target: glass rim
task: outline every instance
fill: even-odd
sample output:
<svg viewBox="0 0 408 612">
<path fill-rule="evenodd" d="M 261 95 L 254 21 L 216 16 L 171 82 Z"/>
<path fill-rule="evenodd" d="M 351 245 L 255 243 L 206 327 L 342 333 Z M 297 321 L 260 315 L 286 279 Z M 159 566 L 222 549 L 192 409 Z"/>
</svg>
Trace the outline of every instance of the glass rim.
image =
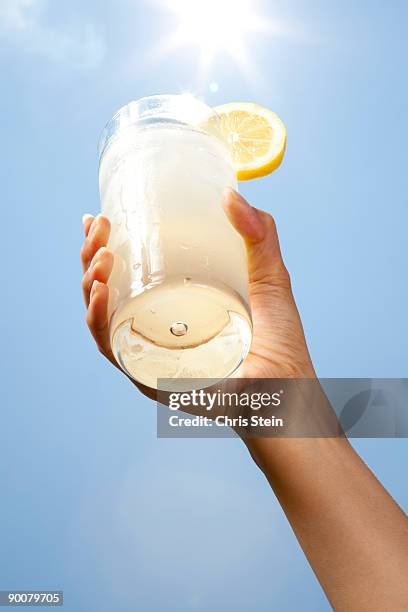
<svg viewBox="0 0 408 612">
<path fill-rule="evenodd" d="M 100 161 L 107 147 L 117 135 L 127 128 L 132 127 L 144 128 L 158 126 L 163 123 L 187 127 L 203 133 L 210 134 L 208 130 L 204 129 L 203 124 L 211 118 L 212 122 L 211 134 L 226 144 L 219 129 L 220 121 L 219 117 L 215 110 L 204 102 L 188 93 L 180 94 L 162 94 L 147 96 L 131 101 L 118 109 L 106 124 L 101 133 L 98 142 L 98 156 Z"/>
</svg>

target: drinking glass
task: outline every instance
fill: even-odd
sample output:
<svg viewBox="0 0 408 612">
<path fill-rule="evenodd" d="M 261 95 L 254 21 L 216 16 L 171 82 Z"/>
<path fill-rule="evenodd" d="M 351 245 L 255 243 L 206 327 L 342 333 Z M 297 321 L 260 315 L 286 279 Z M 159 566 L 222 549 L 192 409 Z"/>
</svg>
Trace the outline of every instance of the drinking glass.
<svg viewBox="0 0 408 612">
<path fill-rule="evenodd" d="M 212 109 L 189 94 L 146 97 L 132 102 L 120 109 L 108 123 L 101 135 L 99 177 L 102 213 L 110 219 L 111 231 L 108 246 L 114 256 L 114 265 L 109 281 L 109 304 L 108 309 L 112 350 L 121 368 L 136 381 L 156 389 L 158 378 L 209 378 L 219 380 L 232 374 L 247 355 L 252 337 L 252 327 L 248 296 L 247 262 L 244 242 L 228 220 L 221 206 L 222 191 L 226 187 L 238 188 L 228 143 L 221 135 L 218 117 Z"/>
</svg>

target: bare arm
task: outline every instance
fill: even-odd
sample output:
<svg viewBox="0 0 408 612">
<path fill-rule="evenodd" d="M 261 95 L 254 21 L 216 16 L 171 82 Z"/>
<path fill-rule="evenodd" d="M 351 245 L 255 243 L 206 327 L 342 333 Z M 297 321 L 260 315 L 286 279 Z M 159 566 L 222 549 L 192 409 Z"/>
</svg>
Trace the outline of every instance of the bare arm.
<svg viewBox="0 0 408 612">
<path fill-rule="evenodd" d="M 283 439 L 259 438 L 246 441 L 249 451 L 268 479 L 309 561 L 335 610 L 398 612 L 408 609 L 408 528 L 406 516 L 373 475 L 345 438 Z M 276 227 L 271 216 L 250 206 L 241 196 L 232 191 L 225 195 L 224 208 L 232 224 L 245 240 L 248 257 L 249 289 L 254 326 L 254 335 L 250 353 L 241 369 L 241 376 L 248 378 L 313 378 L 315 374 L 305 341 L 302 325 L 293 296 L 289 276 L 282 259 Z M 112 254 L 105 248 L 110 230 L 108 218 L 84 216 L 85 241 L 82 251 L 84 297 L 87 308 L 87 323 L 101 352 L 116 366 L 109 342 L 107 310 L 108 291 L 107 282 L 112 266 Z M 153 396 L 150 389 L 141 388 L 146 395 Z"/>
<path fill-rule="evenodd" d="M 247 446 L 255 460 L 264 472 L 284 511 L 309 562 L 335 610 L 378 611 L 400 611 L 408 609 L 408 522 L 406 516 L 346 440 L 342 438 L 300 439 L 258 439 L 247 440 Z"/>
</svg>

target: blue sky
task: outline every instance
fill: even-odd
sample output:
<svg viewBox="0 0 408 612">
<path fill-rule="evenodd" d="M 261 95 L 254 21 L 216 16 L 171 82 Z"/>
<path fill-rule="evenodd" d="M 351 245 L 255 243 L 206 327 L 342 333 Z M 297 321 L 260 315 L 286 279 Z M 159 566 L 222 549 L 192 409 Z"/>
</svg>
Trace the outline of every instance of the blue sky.
<svg viewBox="0 0 408 612">
<path fill-rule="evenodd" d="M 97 140 L 101 129 L 116 109 L 132 99 L 155 93 L 192 91 L 213 105 L 234 100 L 256 101 L 277 111 L 288 128 L 288 146 L 284 164 L 275 175 L 241 186 L 252 203 L 274 214 L 315 365 L 320 376 L 407 377 L 407 336 L 406 229 L 408 225 L 406 153 L 407 131 L 406 38 L 407 4 L 403 2 L 316 0 L 254 3 L 263 18 L 282 25 L 280 34 L 261 33 L 247 37 L 252 69 L 243 72 L 226 54 L 219 56 L 204 76 L 198 68 L 198 50 L 189 46 L 158 56 L 158 45 L 176 28 L 176 16 L 156 3 L 133 0 L 97 1 L 3 0 L 0 5 L 0 48 L 2 140 L 1 166 L 3 247 L 7 260 L 3 268 L 1 446 L 0 589 L 63 589 L 69 612 L 223 610 L 295 610 L 324 611 L 330 609 L 272 493 L 238 440 L 156 440 L 155 407 L 97 353 L 87 333 L 81 299 L 79 250 L 82 239 L 81 215 L 98 211 Z M 408 457 L 406 440 L 355 440 L 355 446 L 401 505 L 408 507 L 405 467 Z M 210 83 L 218 82 L 218 92 L 211 92 Z"/>
</svg>

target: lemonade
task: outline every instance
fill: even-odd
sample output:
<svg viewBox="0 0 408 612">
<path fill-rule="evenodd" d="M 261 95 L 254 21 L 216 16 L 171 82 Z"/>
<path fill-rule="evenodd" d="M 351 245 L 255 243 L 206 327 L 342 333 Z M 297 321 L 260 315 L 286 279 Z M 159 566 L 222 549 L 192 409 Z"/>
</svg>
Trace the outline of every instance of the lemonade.
<svg viewBox="0 0 408 612">
<path fill-rule="evenodd" d="M 232 166 L 230 150 L 224 141 L 199 128 L 199 114 L 211 113 L 210 109 L 196 100 L 188 101 L 194 108 L 193 112 L 186 112 L 186 104 L 180 109 L 179 96 L 154 97 L 153 111 L 148 98 L 119 111 L 114 128 L 108 126 L 100 163 L 100 187 L 102 211 L 111 220 L 111 234 L 108 246 L 114 255 L 114 267 L 109 281 L 110 297 L 109 309 L 111 342 L 114 354 L 120 365 L 133 379 L 156 389 L 158 378 L 222 378 L 231 374 L 248 354 L 251 340 L 251 319 L 248 301 L 246 255 L 243 240 L 229 222 L 221 206 L 222 191 L 227 185 L 236 188 L 236 173 Z"/>
<path fill-rule="evenodd" d="M 246 252 L 243 240 L 228 220 L 221 205 L 222 193 L 225 187 L 237 188 L 237 180 L 246 180 L 269 174 L 282 162 L 286 141 L 285 127 L 275 113 L 254 103 L 229 103 L 212 109 L 190 95 L 167 95 L 143 98 L 120 109 L 107 125 L 102 135 L 100 146 L 100 188 L 102 211 L 111 221 L 111 233 L 108 246 L 114 255 L 114 265 L 109 281 L 109 312 L 111 344 L 115 356 L 122 369 L 136 381 L 156 389 L 159 378 L 202 378 L 221 379 L 233 373 L 248 354 L 253 334 L 249 304 Z"/>
</svg>

